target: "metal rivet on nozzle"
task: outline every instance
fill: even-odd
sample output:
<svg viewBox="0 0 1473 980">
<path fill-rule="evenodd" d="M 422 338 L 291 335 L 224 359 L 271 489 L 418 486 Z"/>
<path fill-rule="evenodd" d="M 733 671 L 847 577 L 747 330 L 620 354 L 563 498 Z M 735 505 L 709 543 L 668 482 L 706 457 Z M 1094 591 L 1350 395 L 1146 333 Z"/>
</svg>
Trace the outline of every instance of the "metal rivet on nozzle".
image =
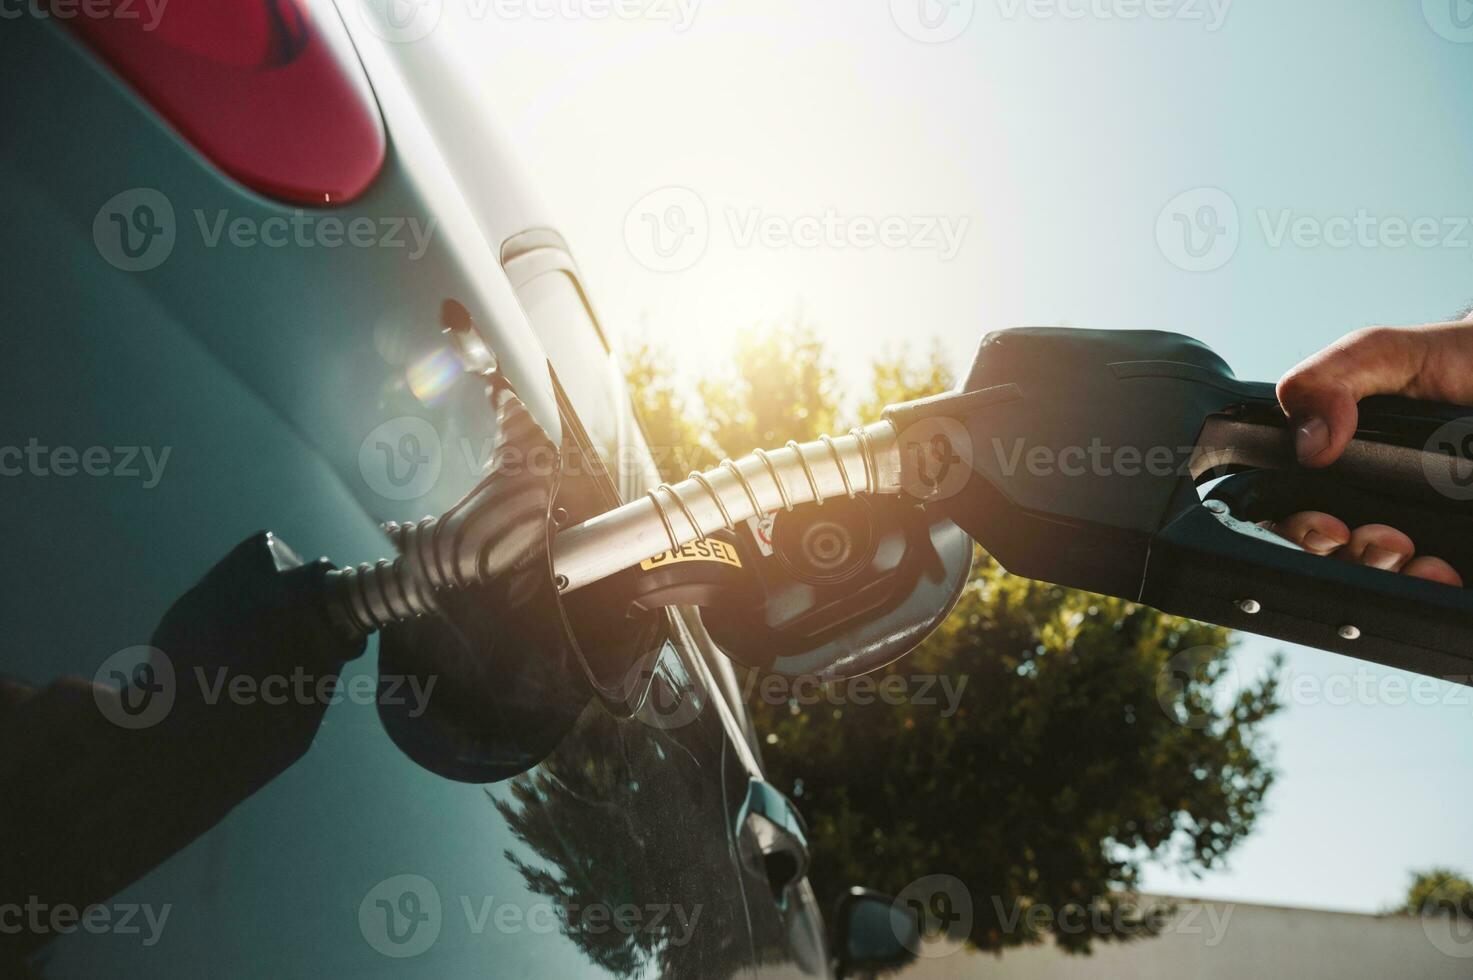
<svg viewBox="0 0 1473 980">
<path fill-rule="evenodd" d="M 1262 607 L 1260 601 L 1250 598 L 1239 600 L 1236 604 L 1237 608 L 1242 612 L 1249 615 L 1254 615 L 1260 612 Z"/>
<path fill-rule="evenodd" d="M 1356 626 L 1347 624 L 1340 627 L 1337 632 L 1340 638 L 1347 640 L 1355 640 L 1361 637 L 1361 630 Z"/>
</svg>

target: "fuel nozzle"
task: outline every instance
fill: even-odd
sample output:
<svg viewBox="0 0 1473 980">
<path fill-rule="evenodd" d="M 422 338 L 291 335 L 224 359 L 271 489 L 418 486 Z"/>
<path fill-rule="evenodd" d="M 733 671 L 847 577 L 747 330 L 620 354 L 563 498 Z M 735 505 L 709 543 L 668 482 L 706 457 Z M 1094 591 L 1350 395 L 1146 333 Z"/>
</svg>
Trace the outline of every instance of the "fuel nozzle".
<svg viewBox="0 0 1473 980">
<path fill-rule="evenodd" d="M 565 596 L 668 551 L 674 551 L 723 530 L 733 532 L 748 519 L 824 501 L 902 492 L 901 461 L 895 426 L 886 420 L 839 435 L 754 453 L 690 476 L 679 484 L 661 484 L 641 498 L 557 533 L 551 548 L 552 574 L 558 593 Z M 546 533 L 546 520 L 534 512 L 544 504 L 532 488 L 519 488 L 517 476 L 500 467 L 495 455 L 485 479 L 444 516 L 384 527 L 399 553 L 397 558 L 335 571 L 327 579 L 332 616 L 347 634 L 361 635 L 435 611 L 436 595 L 446 590 L 464 590 L 496 580 L 531 544 L 526 537 Z M 515 393 L 505 388 L 496 394 L 502 444 L 522 444 L 543 434 Z"/>
</svg>

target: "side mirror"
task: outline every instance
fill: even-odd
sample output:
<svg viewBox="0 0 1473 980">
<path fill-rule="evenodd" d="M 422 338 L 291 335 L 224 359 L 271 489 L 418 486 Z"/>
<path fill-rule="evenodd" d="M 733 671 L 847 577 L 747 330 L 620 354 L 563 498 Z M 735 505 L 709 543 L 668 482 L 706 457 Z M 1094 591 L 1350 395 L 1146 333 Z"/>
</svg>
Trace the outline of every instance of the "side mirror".
<svg viewBox="0 0 1473 980">
<path fill-rule="evenodd" d="M 911 963 L 920 944 L 920 925 L 915 916 L 896 906 L 890 897 L 869 889 L 853 888 L 838 900 L 834 920 L 835 976 L 842 978 L 895 970 Z"/>
</svg>

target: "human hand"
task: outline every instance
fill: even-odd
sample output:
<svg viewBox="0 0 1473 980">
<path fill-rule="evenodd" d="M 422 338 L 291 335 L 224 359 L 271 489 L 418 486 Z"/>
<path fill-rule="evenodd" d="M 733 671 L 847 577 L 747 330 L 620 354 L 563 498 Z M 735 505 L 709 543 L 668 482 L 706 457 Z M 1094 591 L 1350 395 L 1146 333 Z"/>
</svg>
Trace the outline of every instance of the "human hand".
<svg viewBox="0 0 1473 980">
<path fill-rule="evenodd" d="M 1459 404 L 1473 404 L 1473 319 L 1403 328 L 1371 327 L 1350 334 L 1294 367 L 1277 385 L 1278 398 L 1294 429 L 1296 453 L 1302 466 L 1322 469 L 1338 459 L 1357 431 L 1358 403 L 1364 397 L 1383 394 Z M 1352 529 L 1333 515 L 1306 510 L 1276 523 L 1271 529 L 1310 552 L 1461 587 L 1462 577 L 1443 559 L 1417 555 L 1415 543 L 1404 533 L 1387 525 L 1371 524 Z"/>
</svg>

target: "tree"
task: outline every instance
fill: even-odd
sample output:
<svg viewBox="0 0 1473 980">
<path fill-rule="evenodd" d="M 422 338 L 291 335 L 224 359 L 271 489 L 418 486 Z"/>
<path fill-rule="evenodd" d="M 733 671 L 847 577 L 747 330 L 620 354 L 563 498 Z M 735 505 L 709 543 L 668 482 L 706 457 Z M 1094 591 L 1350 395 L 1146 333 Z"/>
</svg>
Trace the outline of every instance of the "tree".
<svg viewBox="0 0 1473 980">
<path fill-rule="evenodd" d="M 822 345 L 810 327 L 799 325 L 792 329 L 748 330 L 737 334 L 733 374 L 704 380 L 698 385 L 712 441 L 727 454 L 743 454 L 757 447 L 771 447 L 790 439 L 807 440 L 832 431 L 837 424 L 835 372 L 823 356 Z"/>
<path fill-rule="evenodd" d="M 1466 877 L 1452 870 L 1444 868 L 1434 868 L 1425 871 L 1413 872 L 1404 908 L 1405 913 L 1411 915 L 1440 915 L 1473 918 L 1473 883 Z"/>
<path fill-rule="evenodd" d="M 1093 942 L 1148 936 L 1162 919 L 1129 901 L 1144 863 L 1153 859 L 1197 874 L 1218 866 L 1253 829 L 1275 775 L 1261 725 L 1277 708 L 1278 668 L 1231 691 L 1231 637 L 1226 630 L 1172 617 L 1135 604 L 1013 578 L 979 550 L 975 571 L 954 615 L 924 645 L 883 673 L 956 693 L 953 712 L 917 697 L 902 705 L 844 696 L 842 688 L 818 706 L 768 705 L 747 685 L 772 781 L 791 795 L 809 824 L 813 858 L 811 878 L 825 908 L 842 889 L 860 882 L 896 894 L 929 874 L 951 875 L 965 886 L 973 908 L 964 938 L 977 948 L 995 951 L 1052 937 L 1065 949 L 1085 953 Z M 833 430 L 843 414 L 836 404 L 834 377 L 811 330 L 743 334 L 734 373 L 699 385 L 710 440 L 731 455 Z M 884 405 L 946 390 L 952 382 L 938 347 L 916 362 L 903 349 L 876 362 L 862 417 L 871 420 Z M 689 398 L 671 396 L 647 375 L 634 377 L 636 401 L 649 426 L 669 426 L 662 412 L 697 418 Z M 645 351 L 634 363 L 660 363 Z"/>
</svg>

